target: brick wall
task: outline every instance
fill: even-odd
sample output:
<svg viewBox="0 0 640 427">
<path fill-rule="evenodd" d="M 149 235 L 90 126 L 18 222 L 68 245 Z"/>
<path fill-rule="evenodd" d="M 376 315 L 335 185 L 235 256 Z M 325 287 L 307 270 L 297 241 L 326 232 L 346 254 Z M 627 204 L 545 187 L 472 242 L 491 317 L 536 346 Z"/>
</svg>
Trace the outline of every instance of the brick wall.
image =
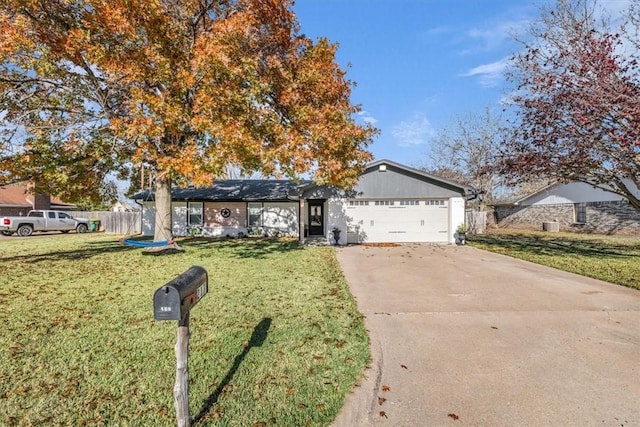
<svg viewBox="0 0 640 427">
<path fill-rule="evenodd" d="M 560 222 L 560 230 L 590 233 L 617 234 L 635 234 L 640 233 L 640 213 L 626 202 L 593 202 L 586 205 L 586 224 L 575 224 L 574 204 L 539 205 L 533 206 L 495 206 L 494 219 L 498 227 L 505 228 L 523 228 L 541 230 L 543 222 L 554 221 Z"/>
</svg>

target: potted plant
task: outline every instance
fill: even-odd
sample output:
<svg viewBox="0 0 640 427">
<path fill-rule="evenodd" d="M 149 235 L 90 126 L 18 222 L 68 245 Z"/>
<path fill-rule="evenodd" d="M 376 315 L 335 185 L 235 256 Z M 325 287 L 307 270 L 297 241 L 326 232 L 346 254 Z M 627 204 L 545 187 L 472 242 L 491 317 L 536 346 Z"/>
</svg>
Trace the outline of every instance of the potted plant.
<svg viewBox="0 0 640 427">
<path fill-rule="evenodd" d="M 466 243 L 466 234 L 468 230 L 468 226 L 464 223 L 463 223 L 458 226 L 456 230 L 457 236 L 458 241 L 460 245 L 465 245 Z"/>
<path fill-rule="evenodd" d="M 332 229 L 333 237 L 335 241 L 335 245 L 339 245 L 338 244 L 340 237 L 341 230 L 337 227 L 335 225 Z"/>
</svg>

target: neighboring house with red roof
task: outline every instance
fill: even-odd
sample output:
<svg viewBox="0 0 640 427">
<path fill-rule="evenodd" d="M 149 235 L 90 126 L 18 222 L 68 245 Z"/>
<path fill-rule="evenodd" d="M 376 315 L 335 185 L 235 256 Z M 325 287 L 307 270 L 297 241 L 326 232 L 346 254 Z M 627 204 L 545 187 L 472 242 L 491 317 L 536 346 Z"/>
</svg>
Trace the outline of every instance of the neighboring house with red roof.
<svg viewBox="0 0 640 427">
<path fill-rule="evenodd" d="M 12 185 L 0 186 L 0 216 L 26 216 L 30 210 L 37 209 L 71 210 L 76 209 L 76 205 L 66 203 L 55 197 L 47 195 L 35 195 L 29 192 L 28 186 L 24 184 L 14 184 Z"/>
</svg>

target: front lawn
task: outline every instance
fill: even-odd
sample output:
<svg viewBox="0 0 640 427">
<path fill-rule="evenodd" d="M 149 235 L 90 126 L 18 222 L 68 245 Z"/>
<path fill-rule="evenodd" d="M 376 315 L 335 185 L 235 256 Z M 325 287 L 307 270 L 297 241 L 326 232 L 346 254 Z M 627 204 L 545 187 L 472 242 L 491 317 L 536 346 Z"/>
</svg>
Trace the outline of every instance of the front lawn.
<svg viewBox="0 0 640 427">
<path fill-rule="evenodd" d="M 175 345 L 177 321 L 153 321 L 152 292 L 193 265 L 203 266 L 209 272 L 209 292 L 192 311 L 189 367 L 190 381 L 190 413 L 195 425 L 238 426 L 327 426 L 340 410 L 345 397 L 369 361 L 368 337 L 333 252 L 329 247 L 300 248 L 295 242 L 247 239 L 214 241 L 195 239 L 179 242 L 186 252 L 161 256 L 143 255 L 140 249 L 125 247 L 110 236 L 94 234 L 6 239 L 0 240 L 0 325 L 0 425 L 99 425 L 174 426 L 173 389 L 175 377 Z"/>
<path fill-rule="evenodd" d="M 570 272 L 633 288 L 640 289 L 640 237 L 634 237 L 591 235 L 568 233 L 551 233 L 527 231 L 505 230 L 491 230 L 489 234 L 468 236 L 469 245 L 482 249 L 518 258 Z"/>
</svg>

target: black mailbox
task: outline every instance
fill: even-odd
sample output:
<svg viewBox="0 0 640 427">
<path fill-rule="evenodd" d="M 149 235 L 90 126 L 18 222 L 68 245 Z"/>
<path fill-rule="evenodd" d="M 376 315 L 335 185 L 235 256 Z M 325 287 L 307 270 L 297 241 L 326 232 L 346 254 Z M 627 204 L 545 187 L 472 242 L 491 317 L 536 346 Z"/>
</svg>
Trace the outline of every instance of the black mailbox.
<svg viewBox="0 0 640 427">
<path fill-rule="evenodd" d="M 208 292 L 208 277 L 207 272 L 204 268 L 197 266 L 192 266 L 191 268 L 155 291 L 153 299 L 154 307 L 154 318 L 157 320 L 181 320 Z"/>
</svg>

